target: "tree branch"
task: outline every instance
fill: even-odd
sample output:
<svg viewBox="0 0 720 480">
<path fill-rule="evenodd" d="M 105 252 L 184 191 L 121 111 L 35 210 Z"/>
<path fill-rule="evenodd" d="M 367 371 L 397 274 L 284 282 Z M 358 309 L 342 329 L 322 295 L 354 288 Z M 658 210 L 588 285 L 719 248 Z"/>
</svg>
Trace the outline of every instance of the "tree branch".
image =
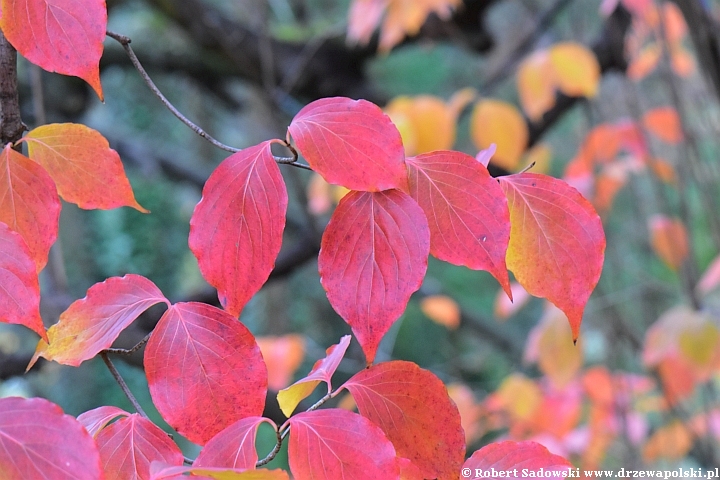
<svg viewBox="0 0 720 480">
<path fill-rule="evenodd" d="M 20 110 L 18 89 L 17 70 L 17 53 L 15 49 L 7 40 L 3 33 L 0 30 L 0 146 L 19 140 L 26 128 L 21 119 Z"/>
</svg>

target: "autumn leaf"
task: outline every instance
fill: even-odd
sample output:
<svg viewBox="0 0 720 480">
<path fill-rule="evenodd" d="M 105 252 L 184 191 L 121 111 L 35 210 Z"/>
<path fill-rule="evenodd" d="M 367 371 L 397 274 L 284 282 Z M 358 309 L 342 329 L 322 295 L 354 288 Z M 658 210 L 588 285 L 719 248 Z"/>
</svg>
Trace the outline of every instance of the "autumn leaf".
<svg viewBox="0 0 720 480">
<path fill-rule="evenodd" d="M 272 390 L 278 391 L 290 384 L 296 371 L 302 363 L 305 355 L 305 337 L 298 334 L 290 334 L 281 336 L 256 337 L 256 341 L 260 349 L 268 371 L 268 388 Z"/>
<path fill-rule="evenodd" d="M 0 28 L 9 41 L 24 58 L 48 71 L 80 77 L 88 83 L 102 100 L 103 96 L 99 73 L 99 62 L 102 55 L 107 23 L 107 12 L 104 0 L 84 0 L 80 2 L 68 0 L 3 0 L 0 4 L 2 11 L 0 18 Z"/>
<path fill-rule="evenodd" d="M 49 249 L 57 237 L 59 217 L 61 207 L 53 180 L 41 166 L 11 148 L 8 143 L 0 155 L 0 220 L 23 238 L 35 263 L 37 272 L 41 271 L 47 262 Z"/>
<path fill-rule="evenodd" d="M 281 247 L 288 201 L 284 181 L 270 149 L 271 142 L 267 141 L 234 154 L 223 161 L 215 170 L 205 184 L 201 201 L 196 206 L 190 222 L 189 247 L 198 260 L 202 276 L 217 289 L 221 303 L 230 314 L 237 317 L 251 297 L 261 288 L 269 276 Z"/>
<path fill-rule="evenodd" d="M 119 156 L 116 151 L 110 148 L 106 139 L 98 132 L 83 125 L 70 123 L 44 125 L 31 130 L 23 139 L 28 145 L 28 154 L 31 159 L 43 166 L 56 184 L 59 195 L 65 200 L 86 209 L 110 209 L 122 206 L 128 206 L 144 213 L 149 213 L 136 201 Z"/>
<path fill-rule="evenodd" d="M 605 237 L 600 219 L 590 203 L 574 189 L 561 180 L 540 174 L 525 173 L 500 177 L 500 183 L 507 197 L 510 211 L 511 233 L 506 261 L 517 280 L 530 294 L 548 299 L 566 314 L 571 325 L 574 341 L 578 337 L 583 311 L 591 293 L 599 279 L 603 263 L 605 247 Z"/>
<path fill-rule="evenodd" d="M 44 341 L 48 338 L 39 310 L 40 298 L 40 288 L 35 264 L 25 243 L 20 235 L 10 230 L 4 223 L 0 222 L 0 322 L 23 325 L 37 333 Z"/>
<path fill-rule="evenodd" d="M 139 275 L 129 274 L 123 277 L 112 277 L 103 282 L 96 284 L 89 289 L 85 298 L 76 301 L 60 315 L 59 321 L 48 329 L 48 342 L 41 340 L 38 344 L 28 369 L 41 357 L 66 365 L 77 366 L 111 346 L 123 330 L 129 326 L 141 313 L 157 303 L 170 304 L 159 289 L 149 280 Z"/>
<path fill-rule="evenodd" d="M 397 97 L 385 107 L 385 111 L 394 121 L 397 116 L 402 116 L 408 123 L 409 132 L 405 133 L 400 130 L 404 145 L 406 155 L 414 155 L 439 150 L 446 150 L 452 147 L 455 141 L 456 131 L 456 114 L 452 107 L 441 99 L 437 97 L 425 95 L 414 97 Z M 407 136 L 413 140 L 410 145 L 406 140 Z"/>
<path fill-rule="evenodd" d="M 323 235 L 318 262 L 321 281 L 331 305 L 349 325 L 363 348 L 368 364 L 372 363 L 381 338 L 404 311 L 412 293 L 418 289 L 425 275 L 430 244 L 430 235 L 424 213 L 410 196 L 398 190 L 389 190 L 384 192 L 351 192 L 340 201 Z"/>
<path fill-rule="evenodd" d="M 0 470 L 4 478 L 13 479 L 49 478 L 55 480 L 96 480 L 102 477 L 102 473 L 99 453 L 92 438 L 76 419 L 64 413 L 58 406 L 46 400 L 38 398 L 27 399 L 16 397 L 0 398 Z"/>
<path fill-rule="evenodd" d="M 632 57 L 628 65 L 627 74 L 628 78 L 637 81 L 642 79 L 655 69 L 659 62 L 662 55 L 662 48 L 656 43 L 651 43 L 645 47 Z"/>
<path fill-rule="evenodd" d="M 400 134 L 387 115 L 378 107 L 371 102 L 341 97 L 319 99 L 304 107 L 293 119 L 288 130 L 299 151 L 305 158 L 313 169 L 330 183 L 341 185 L 352 190 L 375 192 L 395 188 L 407 191 L 407 177 L 404 160 L 404 150 Z"/>
<path fill-rule="evenodd" d="M 550 62 L 554 71 L 554 77 L 559 90 L 567 96 L 578 96 L 593 97 L 597 94 L 600 77 L 600 66 L 596 57 L 593 52 L 581 44 L 573 42 L 561 42 L 553 45 L 549 50 Z"/>
<path fill-rule="evenodd" d="M 545 113 L 555 105 L 556 97 L 556 84 L 554 76 L 554 70 L 547 50 L 543 49 L 535 52 L 527 57 L 520 63 L 517 73 L 517 87 L 521 106 L 531 120 L 535 122 L 539 121 Z"/>
<path fill-rule="evenodd" d="M 689 242 L 686 229 L 682 221 L 676 218 L 670 218 L 659 214 L 651 217 L 648 222 L 648 226 L 650 233 L 650 238 L 652 249 L 661 260 L 670 268 L 676 271 L 681 267 L 689 252 Z"/>
<path fill-rule="evenodd" d="M 278 469 L 274 470 L 264 469 L 251 470 L 243 469 L 234 469 L 210 467 L 182 466 L 172 466 L 160 461 L 155 461 L 151 463 L 149 480 L 185 480 L 195 478 L 201 480 L 289 480 L 288 472 Z"/>
<path fill-rule="evenodd" d="M 513 421 L 527 421 L 535 416 L 542 403 L 543 396 L 542 392 L 535 382 L 521 374 L 517 373 L 510 375 L 503 380 L 499 388 L 489 398 L 487 402 L 492 408 L 500 408 L 506 411 Z"/>
<path fill-rule="evenodd" d="M 680 118 L 676 110 L 671 107 L 658 107 L 644 113 L 642 120 L 646 129 L 659 138 L 664 141 L 671 144 L 676 144 L 682 141 L 684 137 Z"/>
<path fill-rule="evenodd" d="M 243 418 L 261 415 L 265 402 L 267 387 L 267 371 L 254 338 L 245 326 L 225 311 L 205 304 L 191 303 L 176 303 L 167 310 L 158 323 L 145 349 L 144 362 L 149 389 L 154 403 L 163 418 L 175 429 L 190 440 L 202 445 L 219 432 L 233 423 Z"/>
<path fill-rule="evenodd" d="M 367 419 L 355 413 L 339 409 L 324 409 L 295 414 L 288 421 L 290 428 L 290 438 L 288 452 L 291 473 L 298 479 L 333 480 L 347 478 L 370 478 L 380 480 L 394 480 L 398 478 L 399 470 L 396 460 L 395 450 L 380 428 Z"/>
<path fill-rule="evenodd" d="M 77 421 L 84 427 L 93 438 L 108 424 L 115 419 L 119 417 L 126 417 L 130 415 L 129 413 L 117 407 L 111 406 L 102 406 L 80 414 L 77 418 Z"/>
<path fill-rule="evenodd" d="M 540 477 L 545 476 L 562 477 L 567 475 L 573 466 L 564 458 L 550 453 L 545 447 L 535 442 L 528 441 L 522 442 L 504 441 L 490 444 L 476 451 L 463 465 L 463 469 L 468 469 L 472 472 L 480 471 L 484 472 L 497 471 L 505 471 L 517 469 L 527 471 Z M 474 478 L 493 478 L 490 474 Z"/>
<path fill-rule="evenodd" d="M 654 432 L 643 448 L 642 457 L 647 462 L 655 462 L 661 459 L 673 461 L 678 461 L 687 455 L 693 444 L 693 436 L 686 425 L 677 420 L 675 420 Z"/>
<path fill-rule="evenodd" d="M 404 361 L 392 361 L 375 365 L 359 372 L 342 386 L 351 393 L 357 404 L 360 413 L 379 426 L 395 447 L 399 457 L 407 458 L 421 471 L 425 478 L 456 478 L 465 453 L 465 436 L 461 427 L 460 418 L 457 408 L 450 399 L 442 381 L 429 371 L 422 369 L 413 363 Z"/>
<path fill-rule="evenodd" d="M 441 260 L 457 265 L 462 265 L 472 269 L 489 271 L 498 281 L 507 294 L 511 295 L 505 257 L 510 236 L 510 221 L 506 200 L 498 183 L 477 160 L 463 153 L 450 151 L 437 151 L 407 159 L 411 195 L 424 211 L 430 230 L 430 253 Z"/>
<path fill-rule="evenodd" d="M 209 440 L 193 463 L 193 467 L 212 467 L 242 469 L 254 469 L 259 457 L 255 447 L 255 441 L 258 428 L 263 422 L 267 423 L 277 430 L 277 426 L 269 419 L 257 416 L 253 416 L 239 420 L 226 428 Z"/>
<path fill-rule="evenodd" d="M 332 390 L 331 380 L 332 376 L 339 365 L 350 343 L 351 338 L 348 334 L 341 338 L 339 344 L 333 345 L 326 350 L 326 357 L 318 360 L 314 365 L 309 374 L 292 385 L 278 392 L 277 398 L 279 406 L 285 415 L 289 417 L 301 401 L 309 396 L 320 382 L 325 382 L 328 387 L 327 393 L 329 394 Z"/>
<path fill-rule="evenodd" d="M 494 302 L 494 314 L 497 319 L 502 320 L 506 320 L 507 319 L 519 311 L 527 304 L 531 297 L 523 287 L 518 282 L 511 282 L 510 286 L 512 294 L 512 301 L 503 290 L 499 290 Z"/>
<path fill-rule="evenodd" d="M 496 144 L 496 151 L 491 160 L 494 164 L 509 171 L 515 171 L 519 163 L 522 154 L 527 146 L 529 134 L 525 120 L 515 106 L 498 100 L 485 99 L 476 103 L 471 116 L 470 132 L 472 141 L 477 148 L 481 150 L 489 148 L 492 143 Z"/>
<path fill-rule="evenodd" d="M 452 298 L 445 295 L 432 295 L 422 299 L 420 303 L 420 307 L 423 313 L 431 320 L 452 330 L 456 329 L 460 326 L 461 314 L 460 307 Z"/>
<path fill-rule="evenodd" d="M 120 419 L 104 428 L 96 435 L 95 439 L 100 455 L 103 468 L 107 478 L 130 479 L 144 479 L 150 477 L 150 466 L 153 461 L 162 461 L 168 464 L 179 466 L 183 465 L 184 457 L 178 446 L 171 440 L 167 434 L 145 417 L 135 413 Z"/>
</svg>

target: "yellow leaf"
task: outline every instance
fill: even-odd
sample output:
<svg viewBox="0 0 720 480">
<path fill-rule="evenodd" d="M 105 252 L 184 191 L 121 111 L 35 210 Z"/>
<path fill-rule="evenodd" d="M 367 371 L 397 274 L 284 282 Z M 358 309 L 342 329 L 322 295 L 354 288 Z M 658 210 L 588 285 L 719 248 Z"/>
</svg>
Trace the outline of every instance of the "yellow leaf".
<svg viewBox="0 0 720 480">
<path fill-rule="evenodd" d="M 457 303 L 450 297 L 443 295 L 433 295 L 423 299 L 420 304 L 421 309 L 426 316 L 433 321 L 450 329 L 457 329 L 460 323 L 460 309 Z"/>
<path fill-rule="evenodd" d="M 471 119 L 470 131 L 472 140 L 475 146 L 480 150 L 488 149 L 492 143 L 496 143 L 496 151 L 491 160 L 492 163 L 509 171 L 515 171 L 528 142 L 528 129 L 523 117 L 515 106 L 499 100 L 485 99 L 476 103 Z"/>
<path fill-rule="evenodd" d="M 543 397 L 540 388 L 531 380 L 521 374 L 517 373 L 506 377 L 498 389 L 494 394 L 502 406 L 510 415 L 515 420 L 526 420 L 530 419 L 541 405 Z"/>
<path fill-rule="evenodd" d="M 527 57 L 520 65 L 518 70 L 517 85 L 521 106 L 531 120 L 536 122 L 542 118 L 543 114 L 555 106 L 556 90 L 553 68 L 547 50 L 540 50 Z"/>
<path fill-rule="evenodd" d="M 386 16 L 381 30 L 379 50 L 386 52 L 402 41 L 405 36 L 412 36 L 418 33 L 430 13 L 436 13 L 440 18 L 445 19 L 449 17 L 455 7 L 460 4 L 462 0 L 389 0 Z"/>
<path fill-rule="evenodd" d="M 427 95 L 415 97 L 398 97 L 388 104 L 385 110 L 400 131 L 405 147 L 406 155 L 410 156 L 437 150 L 447 150 L 453 146 L 456 134 L 456 116 L 453 109 L 441 99 L 437 97 Z"/>
<path fill-rule="evenodd" d="M 280 407 L 286 417 L 290 417 L 292 413 L 300 402 L 311 394 L 321 381 L 319 380 L 313 380 L 300 383 L 296 383 L 279 391 L 277 395 L 277 400 Z"/>
<path fill-rule="evenodd" d="M 594 53 L 581 44 L 572 42 L 566 42 L 553 45 L 549 52 L 550 59 L 555 72 L 555 77 L 559 90 L 569 96 L 581 96 L 592 97 L 596 95 L 598 89 L 600 77 L 600 66 Z"/>
</svg>

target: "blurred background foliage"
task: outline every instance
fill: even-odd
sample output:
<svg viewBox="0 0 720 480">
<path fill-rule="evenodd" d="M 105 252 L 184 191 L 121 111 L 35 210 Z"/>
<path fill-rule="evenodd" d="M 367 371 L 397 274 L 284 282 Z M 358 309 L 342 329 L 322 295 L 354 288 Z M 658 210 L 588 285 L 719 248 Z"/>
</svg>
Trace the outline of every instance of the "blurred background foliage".
<svg viewBox="0 0 720 480">
<path fill-rule="evenodd" d="M 720 431 L 716 368 L 676 401 L 667 401 L 661 375 L 642 361 L 645 333 L 665 311 L 680 303 L 702 309 L 716 327 L 719 302 L 713 284 L 700 295 L 694 287 L 720 249 L 717 229 L 719 102 L 704 68 L 706 59 L 688 37 L 683 41 L 697 67 L 683 77 L 672 71 L 667 57 L 642 79 L 630 80 L 625 72 L 632 55 L 623 47 L 623 37 L 631 34 L 629 12 L 619 30 L 606 31 L 612 17 L 600 15 L 601 2 L 593 0 L 468 0 L 457 8 L 456 20 L 467 10 L 475 14 L 469 27 L 431 14 L 422 29 L 385 53 L 379 53 L 377 32 L 367 46 L 346 44 L 350 0 L 194 0 L 189 2 L 110 0 L 109 29 L 127 35 L 154 81 L 176 107 L 222 142 L 241 148 L 284 135 L 291 118 L 306 102 L 327 95 L 363 96 L 383 106 L 398 96 L 433 95 L 447 102 L 459 91 L 471 87 L 479 98 L 495 98 L 520 106 L 516 75 L 519 63 L 533 52 L 568 40 L 587 46 L 620 43 L 621 57 L 605 61 L 596 97 L 569 102 L 559 97 L 556 112 L 530 125 L 531 144 L 542 142 L 550 152 L 544 170 L 562 178 L 580 150 L 586 135 L 599 124 L 634 119 L 653 107 L 671 105 L 682 118 L 685 140 L 672 145 L 649 138 L 650 155 L 667 160 L 675 170 L 685 168 L 692 157 L 694 174 L 666 184 L 646 170 L 630 173 L 603 217 L 608 243 L 603 275 L 585 313 L 580 344 L 569 353 L 554 346 L 560 367 L 531 361 L 533 348 L 543 350 L 532 333 L 546 314 L 545 301 L 534 298 L 509 314 L 499 306 L 499 286 L 490 275 L 431 259 L 423 287 L 381 343 L 377 361 L 405 358 L 433 371 L 448 384 L 465 417 L 469 451 L 504 435 L 539 438 L 549 447 L 587 466 L 677 465 L 710 466 L 717 460 Z M 49 324 L 92 285 L 111 276 L 135 273 L 151 278 L 172 301 L 195 300 L 218 303 L 214 291 L 205 283 L 187 246 L 189 220 L 205 179 L 226 154 L 195 135 L 163 108 L 131 66 L 119 45 L 108 39 L 102 62 L 103 105 L 80 80 L 44 73 L 21 59 L 19 72 L 24 122 L 33 127 L 45 116 L 47 122 L 79 122 L 101 131 L 121 155 L 139 203 L 152 212 L 147 216 L 129 208 L 107 211 L 85 211 L 63 204 L 60 239 L 42 276 L 44 321 Z M 307 207 L 313 175 L 300 169 L 282 168 L 291 195 L 287 229 L 277 273 L 243 311 L 241 319 L 257 337 L 269 337 L 263 351 L 278 372 L 277 389 L 306 374 L 325 349 L 350 331 L 329 305 L 318 278 L 316 257 L 320 235 L 332 211 Z M 0 348 L 5 366 L 0 385 L 0 395 L 42 395 L 74 415 L 104 404 L 132 409 L 102 363 L 94 359 L 75 369 L 41 361 L 34 371 L 20 376 L 9 366 L 33 353 L 36 337 L 15 326 L 0 325 Z M 642 442 L 636 439 L 627 425 L 600 439 L 592 434 L 595 403 L 558 403 L 548 410 L 534 410 L 531 399 L 543 388 L 568 364 L 572 367 L 556 393 L 581 388 L 592 366 L 647 380 L 661 408 L 630 406 L 623 417 L 603 417 L 603 421 L 629 421 L 631 412 L 643 413 Z M 671 268 L 656 252 L 648 222 L 655 213 L 684 220 L 690 248 L 680 268 Z M 679 417 L 687 426 L 701 412 L 707 427 L 703 436 L 692 428 L 687 448 L 675 433 L 661 454 L 646 454 L 651 436 Z M 567 430 L 538 436 L 537 426 L 518 427 L 524 414 L 549 416 L 559 422 L 576 407 L 580 409 Z M 471 103 L 458 110 L 453 148 L 475 156 L 478 150 L 470 133 Z M 139 356 L 118 366 L 143 405 L 152 410 Z M 141 339 L 163 312 L 150 309 L 117 343 L 127 348 Z M 434 321 L 425 301 L 439 294 L 451 298 L 449 326 Z M 363 367 L 365 359 L 355 342 L 338 371 L 336 385 Z M 676 2 L 697 5 L 713 22 L 720 22 L 720 1 Z M 260 430 L 260 454 L 271 449 L 273 433 Z M 570 345 L 570 329 L 562 322 L 553 335 Z M 273 337 L 299 333 L 301 341 L 280 343 Z M 280 419 L 272 391 L 267 414 Z M 528 405 L 507 402 L 508 395 L 529 401 Z M 207 14 L 193 19 L 192 8 L 200 8 Z M 197 451 L 193 445 L 184 444 L 188 456 Z M 704 348 L 720 350 L 720 342 Z"/>
</svg>

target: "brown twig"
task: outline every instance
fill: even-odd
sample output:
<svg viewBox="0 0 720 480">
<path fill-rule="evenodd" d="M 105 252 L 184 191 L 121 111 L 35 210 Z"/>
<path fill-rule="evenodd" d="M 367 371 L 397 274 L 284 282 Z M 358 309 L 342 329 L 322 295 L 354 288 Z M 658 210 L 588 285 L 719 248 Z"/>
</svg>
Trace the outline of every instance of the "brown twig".
<svg viewBox="0 0 720 480">
<path fill-rule="evenodd" d="M 108 356 L 106 351 L 101 351 L 100 355 L 109 370 L 137 412 L 143 417 L 148 418 L 147 414 L 144 411 L 137 400 L 132 393 L 124 380 Z"/>
</svg>

